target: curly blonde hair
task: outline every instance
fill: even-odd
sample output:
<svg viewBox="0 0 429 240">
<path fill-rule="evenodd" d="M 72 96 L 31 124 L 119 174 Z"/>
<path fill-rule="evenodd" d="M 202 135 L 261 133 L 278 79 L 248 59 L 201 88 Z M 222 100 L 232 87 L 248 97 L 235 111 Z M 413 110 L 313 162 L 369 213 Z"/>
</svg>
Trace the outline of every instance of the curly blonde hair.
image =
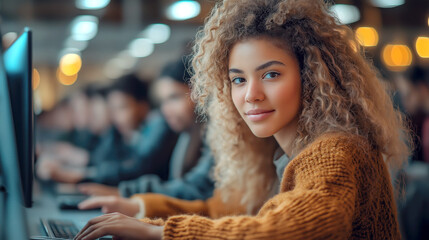
<svg viewBox="0 0 429 240">
<path fill-rule="evenodd" d="M 387 87 L 380 81 L 374 68 L 365 58 L 350 28 L 339 23 L 329 10 L 329 5 L 320 0 L 225 0 L 216 4 L 202 29 L 197 34 L 193 58 L 192 96 L 198 107 L 200 114 L 209 118 L 207 138 L 216 160 L 215 176 L 218 187 L 225 199 L 234 196 L 239 197 L 250 213 L 256 211 L 273 193 L 273 187 L 277 178 L 272 160 L 275 149 L 278 145 L 272 137 L 262 139 L 254 136 L 234 106 L 231 96 L 231 83 L 228 76 L 228 61 L 231 48 L 237 42 L 253 38 L 266 38 L 294 53 L 299 62 L 302 86 L 302 109 L 299 116 L 298 129 L 293 148 L 294 155 L 325 132 L 343 132 L 363 136 L 377 149 L 382 153 L 387 163 L 392 166 L 401 166 L 409 154 L 411 142 L 408 129 L 401 114 L 394 108 Z"/>
</svg>

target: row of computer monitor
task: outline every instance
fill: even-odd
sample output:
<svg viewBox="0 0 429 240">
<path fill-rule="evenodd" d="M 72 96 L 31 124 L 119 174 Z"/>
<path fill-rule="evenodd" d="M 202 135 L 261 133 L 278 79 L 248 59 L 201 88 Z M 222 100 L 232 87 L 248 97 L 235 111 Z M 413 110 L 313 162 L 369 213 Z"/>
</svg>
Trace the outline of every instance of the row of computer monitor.
<svg viewBox="0 0 429 240">
<path fill-rule="evenodd" d="M 32 192 L 34 165 L 34 120 L 33 105 L 32 82 L 32 58 L 31 31 L 26 28 L 22 33 L 8 48 L 3 51 L 0 43 L 0 170 L 1 204 L 0 229 L 0 239 L 12 237 L 15 239 L 20 239 L 26 235 L 24 216 L 22 206 L 29 207 L 32 205 Z M 21 232 L 14 232 L 20 224 Z"/>
</svg>

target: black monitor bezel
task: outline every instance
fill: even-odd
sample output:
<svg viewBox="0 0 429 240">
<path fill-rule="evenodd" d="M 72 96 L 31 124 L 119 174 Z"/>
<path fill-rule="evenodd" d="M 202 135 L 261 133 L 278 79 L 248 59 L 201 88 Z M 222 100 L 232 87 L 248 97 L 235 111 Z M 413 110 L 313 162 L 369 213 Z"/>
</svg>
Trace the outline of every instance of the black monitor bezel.
<svg viewBox="0 0 429 240">
<path fill-rule="evenodd" d="M 21 187 L 23 194 L 23 205 L 26 207 L 31 207 L 33 199 L 34 165 L 34 157 L 35 153 L 34 140 L 34 121 L 33 98 L 32 73 L 33 69 L 32 64 L 32 33 L 29 28 L 25 28 L 21 33 L 3 53 L 3 58 L 7 79 L 9 86 L 9 91 L 12 107 L 13 118 L 15 129 L 16 144 L 18 153 L 18 160 L 20 169 L 21 183 Z M 27 36 L 27 51 L 26 68 L 23 74 L 23 82 L 13 82 L 13 80 L 8 73 L 6 64 L 7 60 L 5 56 L 14 45 L 25 33 Z M 14 100 L 23 101 L 18 106 L 14 105 Z M 18 124 L 20 120 L 23 124 Z M 16 119 L 18 118 L 25 118 L 23 119 Z"/>
</svg>

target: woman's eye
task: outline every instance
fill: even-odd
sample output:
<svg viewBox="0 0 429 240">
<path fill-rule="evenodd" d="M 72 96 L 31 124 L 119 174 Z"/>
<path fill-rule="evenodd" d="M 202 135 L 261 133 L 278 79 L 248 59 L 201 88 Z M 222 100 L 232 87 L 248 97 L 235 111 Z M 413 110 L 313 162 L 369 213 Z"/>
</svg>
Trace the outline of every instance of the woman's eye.
<svg viewBox="0 0 429 240">
<path fill-rule="evenodd" d="M 237 77 L 232 79 L 232 83 L 237 84 L 239 84 L 245 82 L 245 80 L 246 79 Z"/>
<path fill-rule="evenodd" d="M 279 73 L 275 72 L 268 72 L 268 73 L 264 75 L 264 79 L 270 79 L 275 78 L 280 75 Z"/>
</svg>

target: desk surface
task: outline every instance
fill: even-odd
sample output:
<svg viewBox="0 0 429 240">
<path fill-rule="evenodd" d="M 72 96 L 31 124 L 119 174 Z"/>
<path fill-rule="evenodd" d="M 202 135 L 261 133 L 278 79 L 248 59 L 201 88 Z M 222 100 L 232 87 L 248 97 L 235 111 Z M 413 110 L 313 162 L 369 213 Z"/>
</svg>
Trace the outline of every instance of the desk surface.
<svg viewBox="0 0 429 240">
<path fill-rule="evenodd" d="M 46 236 L 46 235 L 41 226 L 40 219 L 42 218 L 59 219 L 63 219 L 70 220 L 76 223 L 78 227 L 83 227 L 87 221 L 94 217 L 98 216 L 102 214 L 100 210 L 83 211 L 75 210 L 63 210 L 59 209 L 57 201 L 57 197 L 53 190 L 52 191 L 52 186 L 45 186 L 35 181 L 34 187 L 33 200 L 33 206 L 26 209 L 26 214 L 28 223 L 28 227 L 30 236 Z"/>
</svg>

